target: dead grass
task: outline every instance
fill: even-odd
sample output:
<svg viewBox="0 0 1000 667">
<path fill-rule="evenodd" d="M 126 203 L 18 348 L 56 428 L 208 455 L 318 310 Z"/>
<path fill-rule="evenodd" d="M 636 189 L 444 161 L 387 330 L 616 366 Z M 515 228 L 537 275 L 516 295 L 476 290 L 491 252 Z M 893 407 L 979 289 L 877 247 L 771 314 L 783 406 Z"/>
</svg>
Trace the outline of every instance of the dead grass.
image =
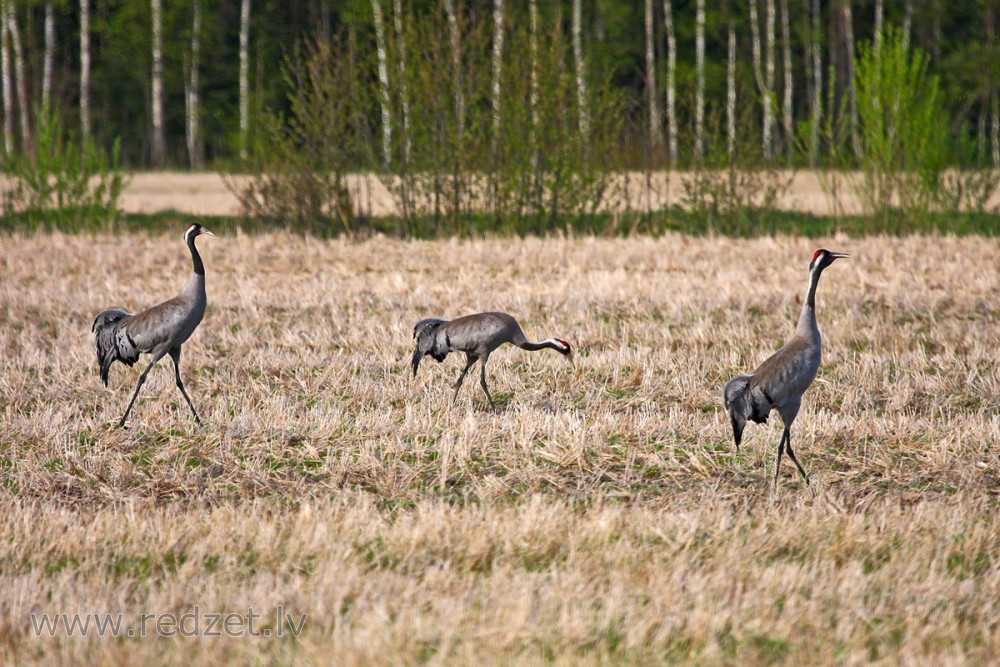
<svg viewBox="0 0 1000 667">
<path fill-rule="evenodd" d="M 1000 660 L 1000 523 L 998 507 L 1000 280 L 994 261 L 1000 241 L 980 238 L 832 239 L 825 246 L 855 254 L 827 271 L 818 297 L 825 363 L 795 426 L 796 450 L 818 488 L 812 496 L 786 461 L 778 493 L 768 490 L 780 426 L 751 427 L 737 456 L 721 410 L 721 386 L 783 344 L 797 315 L 813 242 L 792 239 L 518 240 L 465 242 L 325 241 L 287 236 L 243 236 L 203 240 L 211 300 L 206 320 L 185 349 L 185 381 L 208 426 L 195 427 L 164 363 L 151 375 L 126 433 L 115 429 L 139 370 L 115 366 L 110 391 L 99 384 L 89 328 L 95 312 L 112 304 L 141 309 L 177 292 L 190 266 L 178 234 L 168 237 L 6 236 L 0 244 L 0 572 L 0 655 L 5 663 L 266 662 L 560 664 L 680 662 L 745 664 L 982 663 Z M 553 354 L 506 350 L 491 361 L 491 385 L 502 411 L 489 413 L 477 384 L 468 382 L 455 409 L 447 406 L 460 361 L 424 362 L 416 382 L 408 376 L 411 325 L 422 316 L 453 316 L 490 308 L 513 312 L 531 337 L 564 336 L 579 350 L 575 367 Z M 39 639 L 30 633 L 30 612 L 183 613 L 195 606 L 214 612 L 284 608 L 309 617 L 301 639 Z"/>
</svg>

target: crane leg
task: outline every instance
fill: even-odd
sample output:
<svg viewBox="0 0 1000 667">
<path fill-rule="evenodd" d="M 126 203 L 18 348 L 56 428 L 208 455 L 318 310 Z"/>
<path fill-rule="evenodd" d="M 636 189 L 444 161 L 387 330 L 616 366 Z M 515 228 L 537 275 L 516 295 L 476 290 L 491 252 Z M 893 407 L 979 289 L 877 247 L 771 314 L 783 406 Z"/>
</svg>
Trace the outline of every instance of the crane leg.
<svg viewBox="0 0 1000 667">
<path fill-rule="evenodd" d="M 790 430 L 786 429 L 786 450 L 789 456 L 794 463 L 806 482 L 807 486 L 811 488 L 811 485 L 808 476 L 798 461 L 791 447 L 790 440 Z"/>
<path fill-rule="evenodd" d="M 777 486 L 781 460 L 785 444 L 789 434 L 789 430 L 786 428 L 783 433 L 779 442 L 777 454 L 773 484 L 773 488 L 776 490 Z"/>
<path fill-rule="evenodd" d="M 175 377 L 176 385 L 179 389 L 184 397 L 192 412 L 195 420 L 198 425 L 203 425 L 190 397 L 187 393 L 181 378 L 179 367 L 181 354 L 181 348 L 178 347 L 169 351 L 175 370 Z"/>
<path fill-rule="evenodd" d="M 480 383 L 485 393 L 490 405 L 493 410 L 497 410 L 495 404 L 491 396 L 487 385 L 486 376 L 486 358 L 484 358 L 481 367 L 481 372 Z"/>
<path fill-rule="evenodd" d="M 454 386 L 454 392 L 452 406 L 457 402 L 457 397 L 465 377 L 470 368 L 474 365 L 478 358 L 470 354 L 467 354 L 467 362 Z"/>
<path fill-rule="evenodd" d="M 156 355 L 140 375 L 138 382 L 125 413 L 119 423 L 119 428 L 124 428 L 127 419 L 133 407 L 141 388 L 146 380 L 147 376 L 151 369 L 162 357 L 163 353 Z"/>
</svg>

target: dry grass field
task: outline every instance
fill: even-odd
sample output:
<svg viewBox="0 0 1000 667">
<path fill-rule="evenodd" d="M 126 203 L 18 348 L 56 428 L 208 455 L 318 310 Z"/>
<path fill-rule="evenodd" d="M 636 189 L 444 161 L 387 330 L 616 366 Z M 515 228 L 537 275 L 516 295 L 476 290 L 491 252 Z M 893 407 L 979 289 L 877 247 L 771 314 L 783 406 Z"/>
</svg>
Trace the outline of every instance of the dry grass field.
<svg viewBox="0 0 1000 667">
<path fill-rule="evenodd" d="M 787 238 L 740 241 L 672 236 L 656 240 L 326 241 L 283 235 L 199 239 L 208 270 L 209 311 L 183 353 L 186 384 L 207 425 L 197 428 L 174 384 L 168 359 L 150 375 L 126 432 L 115 428 L 141 369 L 115 365 L 108 390 L 99 381 L 89 324 L 108 306 L 147 307 L 178 292 L 191 266 L 179 230 L 168 236 L 3 236 L 0 243 L 0 661 L 6 664 L 314 663 L 351 664 L 773 664 L 981 664 L 1000 660 L 1000 353 L 1000 240 L 978 238 L 826 239 L 822 245 L 855 255 L 825 271 L 817 302 L 826 359 L 792 432 L 796 451 L 816 487 L 809 492 L 786 457 L 777 493 L 769 489 L 781 421 L 749 426 L 737 456 L 719 398 L 724 381 L 755 366 L 790 336 L 806 287 L 806 269 L 816 242 Z M 491 387 L 500 409 L 490 413 L 476 381 L 467 381 L 455 408 L 448 405 L 461 360 L 424 361 L 415 381 L 408 371 L 412 325 L 423 316 L 455 316 L 490 308 L 513 312 L 533 340 L 559 335 L 576 345 L 575 366 L 554 353 L 503 349 L 490 361 Z M 35 636 L 30 613 L 123 613 L 127 625 L 143 614 L 185 614 L 197 605 L 201 613 L 259 613 L 272 637 L 170 637 Z M 277 606 L 307 621 L 299 638 L 275 637 Z"/>
</svg>

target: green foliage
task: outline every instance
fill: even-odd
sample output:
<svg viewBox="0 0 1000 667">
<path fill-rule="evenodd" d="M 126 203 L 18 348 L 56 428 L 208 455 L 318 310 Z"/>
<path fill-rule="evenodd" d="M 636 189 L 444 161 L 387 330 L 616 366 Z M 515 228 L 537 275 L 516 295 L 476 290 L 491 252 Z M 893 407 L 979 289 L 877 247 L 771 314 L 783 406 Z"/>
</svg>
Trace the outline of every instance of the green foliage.
<svg viewBox="0 0 1000 667">
<path fill-rule="evenodd" d="M 938 77 L 928 74 L 928 57 L 918 49 L 908 49 L 903 36 L 889 29 L 879 49 L 863 44 L 857 62 L 855 83 L 857 88 L 861 177 L 855 186 L 868 212 L 884 218 L 896 207 L 909 216 L 921 216 L 930 211 L 964 208 L 981 211 L 997 185 L 997 174 L 990 170 L 962 167 L 972 150 L 964 127 L 957 140 L 949 136 L 949 116 L 944 107 Z M 947 172 L 950 165 L 957 165 L 956 169 Z"/>
<path fill-rule="evenodd" d="M 707 124 L 706 139 L 703 159 L 692 164 L 688 172 L 680 175 L 682 192 L 681 202 L 699 227 L 719 233 L 739 235 L 758 227 L 774 214 L 778 200 L 790 187 L 793 175 L 792 171 L 783 171 L 766 161 L 755 143 L 735 141 L 731 153 L 717 113 L 713 113 Z M 738 122 L 738 136 L 753 132 L 749 111 L 745 109 Z"/>
<path fill-rule="evenodd" d="M 255 121 L 256 132 L 252 135 L 251 162 L 244 166 L 250 177 L 245 182 L 226 178 L 227 187 L 238 197 L 245 217 L 256 219 L 269 226 L 289 226 L 303 231 L 324 232 L 332 229 L 350 232 L 353 218 L 352 199 L 347 182 L 347 170 L 355 159 L 352 126 L 352 72 L 343 66 L 350 58 L 342 44 L 311 41 L 298 45 L 285 61 L 282 70 L 289 89 L 287 113 L 264 108 Z"/>
<path fill-rule="evenodd" d="M 64 229 L 77 229 L 93 222 L 105 228 L 113 228 L 120 219 L 119 200 L 127 181 L 120 167 L 120 142 L 116 141 L 110 154 L 104 153 L 89 136 L 80 142 L 64 131 L 57 114 L 42 109 L 39 116 L 34 154 L 19 153 L 8 156 L 3 160 L 3 170 L 6 175 L 2 197 L 4 215 L 27 223 L 29 227 L 48 226 Z"/>
</svg>

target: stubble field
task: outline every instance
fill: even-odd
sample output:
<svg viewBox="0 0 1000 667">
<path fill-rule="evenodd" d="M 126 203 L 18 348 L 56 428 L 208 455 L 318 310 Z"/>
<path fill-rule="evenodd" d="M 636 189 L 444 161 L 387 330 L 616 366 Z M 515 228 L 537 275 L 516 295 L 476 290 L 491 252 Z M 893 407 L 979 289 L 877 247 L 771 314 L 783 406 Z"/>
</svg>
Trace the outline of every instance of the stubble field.
<svg viewBox="0 0 1000 667">
<path fill-rule="evenodd" d="M 0 248 L 0 662 L 147 664 L 215 661 L 386 664 L 830 663 L 980 664 L 1000 659 L 1000 482 L 999 241 L 979 238 L 759 239 L 668 237 L 652 240 L 327 241 L 275 234 L 198 240 L 208 271 L 209 313 L 184 350 L 184 380 L 207 425 L 194 425 L 165 360 L 151 373 L 126 431 L 115 428 L 141 369 L 115 365 L 108 390 L 99 381 L 89 324 L 99 310 L 116 305 L 138 310 L 177 294 L 191 270 L 181 228 L 166 236 L 3 236 Z M 789 338 L 803 298 L 809 259 L 819 245 L 854 255 L 826 270 L 817 297 L 825 360 L 792 431 L 795 450 L 814 481 L 812 494 L 786 458 L 776 493 L 769 488 L 781 420 L 749 427 L 738 455 L 719 398 L 726 379 L 751 369 Z M 468 380 L 454 408 L 449 400 L 462 360 L 424 361 L 415 381 L 408 369 L 416 320 L 496 309 L 513 313 L 534 341 L 557 335 L 575 344 L 575 366 L 553 352 L 499 351 L 490 361 L 491 388 L 501 409 L 491 413 L 476 382 Z M 122 613 L 127 626 L 144 613 L 181 615 L 197 607 L 200 613 L 260 613 L 272 637 L 100 637 L 35 636 L 30 614 Z M 299 638 L 275 637 L 277 606 L 306 623 Z"/>
</svg>

